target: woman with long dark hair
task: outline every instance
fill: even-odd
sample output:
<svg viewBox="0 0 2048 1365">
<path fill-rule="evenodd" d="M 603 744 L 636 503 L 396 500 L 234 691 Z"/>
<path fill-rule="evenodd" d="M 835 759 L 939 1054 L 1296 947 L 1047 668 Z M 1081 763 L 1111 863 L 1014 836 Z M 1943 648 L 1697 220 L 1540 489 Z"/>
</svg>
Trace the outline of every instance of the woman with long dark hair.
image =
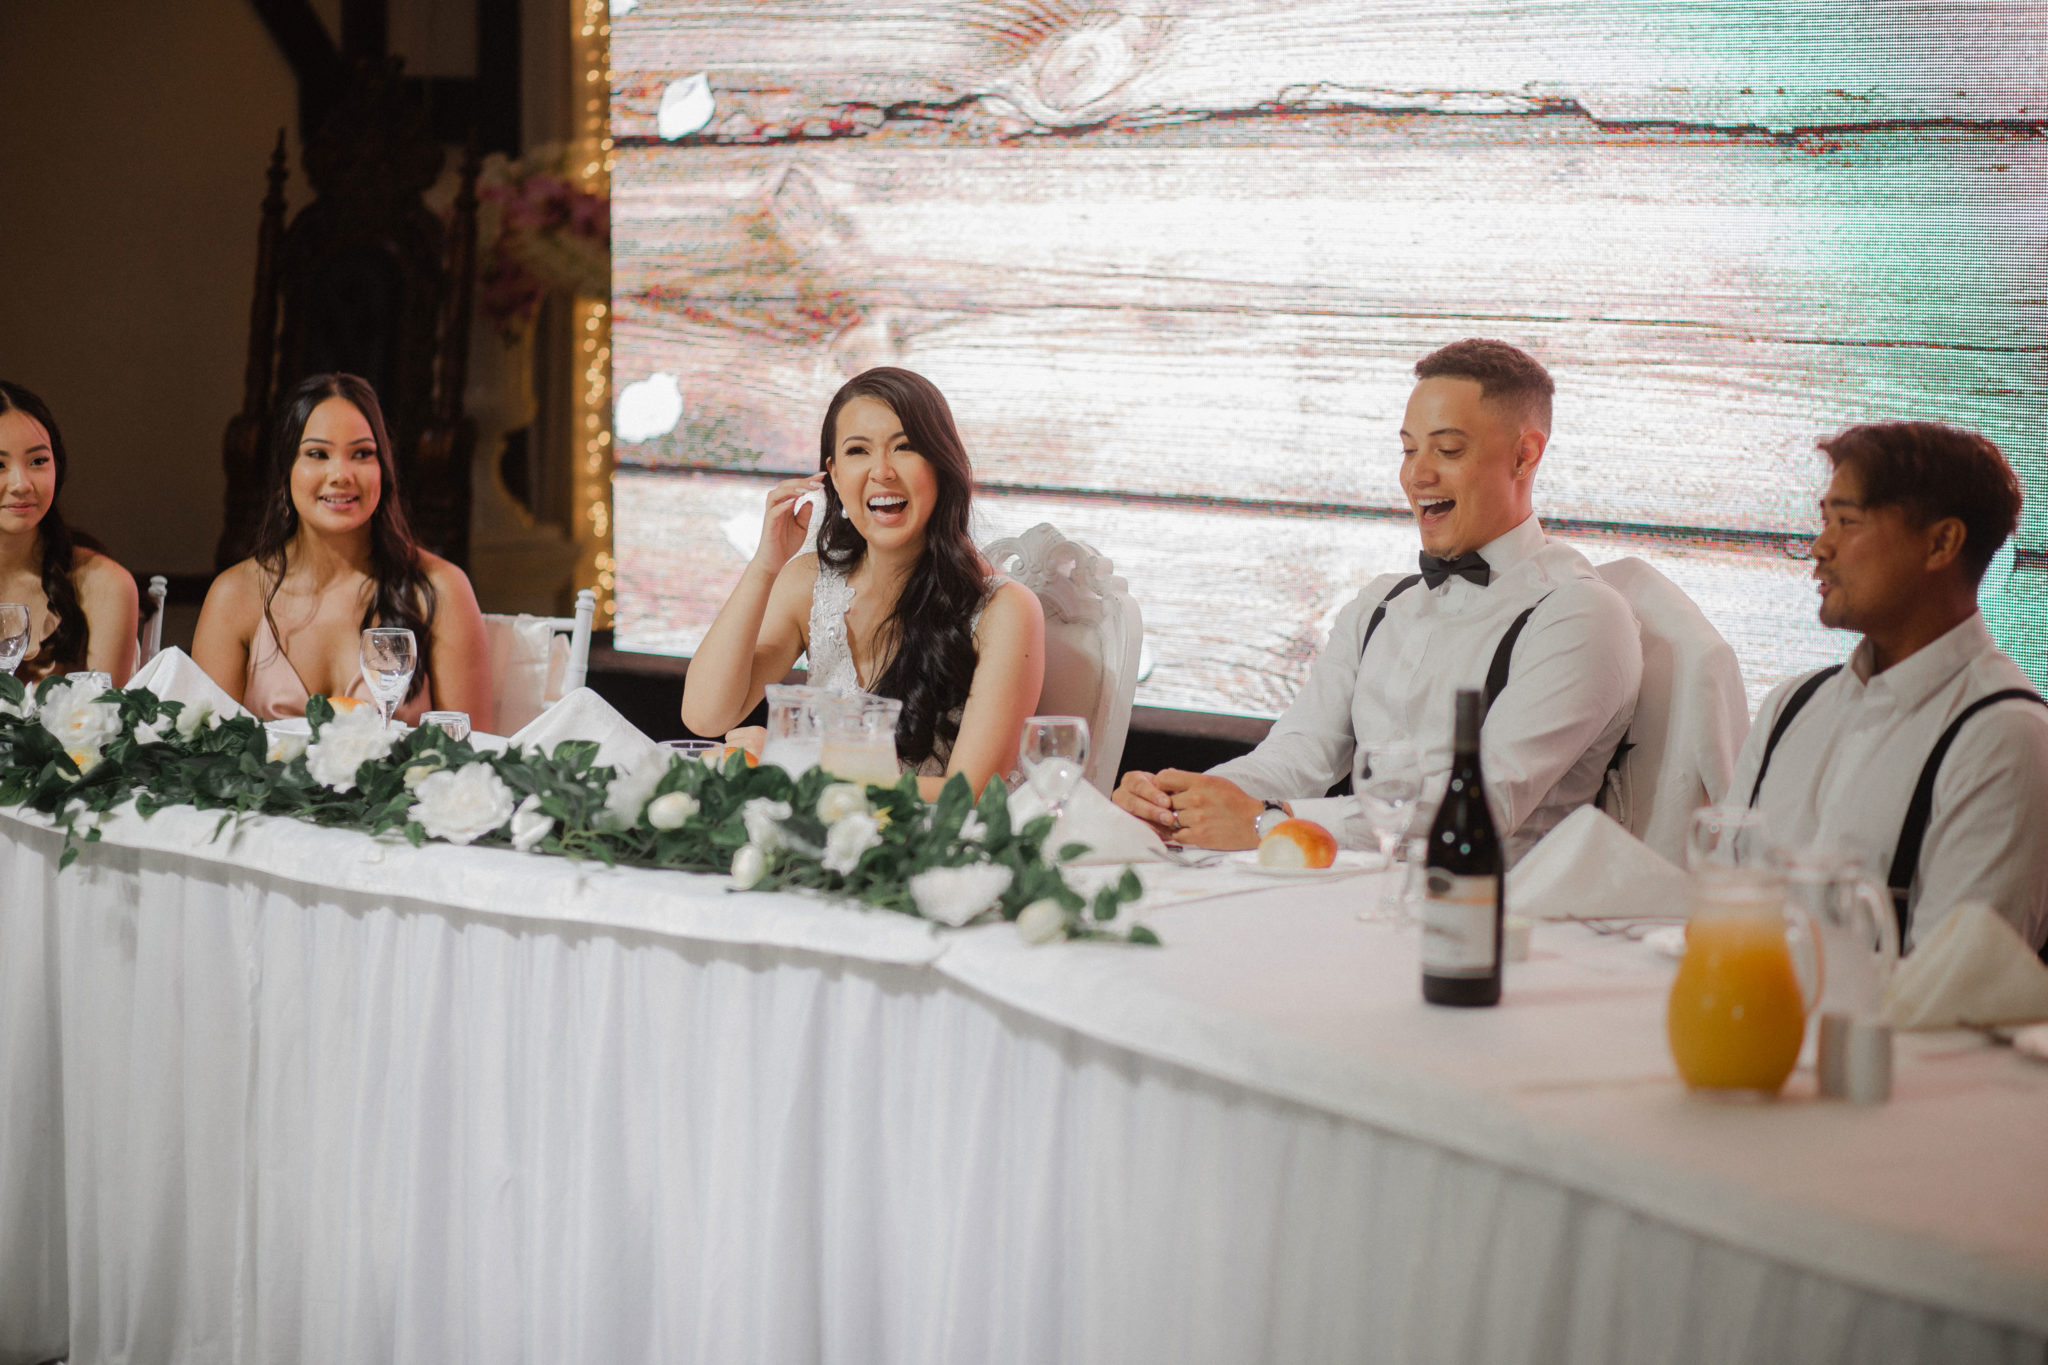
<svg viewBox="0 0 2048 1365">
<path fill-rule="evenodd" d="M 56 504 L 68 471 L 68 458 L 61 432 L 47 405 L 31 391 L 0 379 L 0 600 L 27 605 L 31 622 L 29 651 L 15 675 L 30 683 L 52 674 L 89 669 L 108 673 L 116 686 L 123 685 L 135 667 L 138 596 L 133 577 L 89 540 L 69 528 Z"/>
<path fill-rule="evenodd" d="M 759 547 L 696 653 L 686 676 L 681 718 L 697 734 L 718 735 L 738 724 L 806 651 L 812 683 L 843 691 L 857 689 L 902 700 L 896 745 L 900 759 L 922 775 L 926 796 L 935 795 L 945 776 L 963 772 L 975 790 L 1014 767 L 1023 723 L 1037 705 L 1044 668 L 1044 621 L 1036 596 L 1020 584 L 995 576 L 970 539 L 972 470 L 945 398 L 927 379 L 906 370 L 881 366 L 843 384 L 828 406 L 820 433 L 820 473 L 780 483 L 769 493 Z M 823 487 L 817 553 L 799 556 L 813 506 L 806 495 Z"/>
<path fill-rule="evenodd" d="M 219 574 L 208 593 L 195 634 L 194 660 L 227 692 L 262 719 L 301 715 L 311 694 L 364 699 L 368 694 L 360 670 L 360 632 L 370 626 L 410 627 L 417 643 L 417 671 L 396 715 L 411 723 L 430 707 L 466 711 L 479 732 L 492 727 L 490 665 L 483 621 L 468 579 L 459 568 L 421 548 L 413 537 L 399 497 L 396 468 L 380 407 L 370 384 L 351 374 L 325 374 L 303 380 L 284 401 L 273 428 L 264 505 L 251 557 Z"/>
</svg>

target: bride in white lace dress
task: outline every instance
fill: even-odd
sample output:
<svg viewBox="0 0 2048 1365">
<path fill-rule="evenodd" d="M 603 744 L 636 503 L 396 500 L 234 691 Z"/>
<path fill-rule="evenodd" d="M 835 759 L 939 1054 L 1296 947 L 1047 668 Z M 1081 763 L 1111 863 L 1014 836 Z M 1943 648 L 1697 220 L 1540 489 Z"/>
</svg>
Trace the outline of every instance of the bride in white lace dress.
<svg viewBox="0 0 2048 1365">
<path fill-rule="evenodd" d="M 847 381 L 828 406 L 819 440 L 821 473 L 778 483 L 768 495 L 760 546 L 690 663 L 682 705 L 682 721 L 701 736 L 727 733 L 761 702 L 766 684 L 779 680 L 808 651 L 813 684 L 895 697 L 903 702 L 896 746 L 906 768 L 917 771 L 928 799 L 951 773 L 964 773 L 975 792 L 1014 766 L 1023 723 L 1037 705 L 1044 668 L 1044 623 L 1038 600 L 1026 587 L 993 573 L 968 534 L 973 475 L 944 397 L 927 379 L 905 370 L 882 366 Z M 813 506 L 804 497 L 822 486 L 825 494 L 817 553 L 799 555 Z M 758 750 L 760 731 L 734 734 Z"/>
</svg>

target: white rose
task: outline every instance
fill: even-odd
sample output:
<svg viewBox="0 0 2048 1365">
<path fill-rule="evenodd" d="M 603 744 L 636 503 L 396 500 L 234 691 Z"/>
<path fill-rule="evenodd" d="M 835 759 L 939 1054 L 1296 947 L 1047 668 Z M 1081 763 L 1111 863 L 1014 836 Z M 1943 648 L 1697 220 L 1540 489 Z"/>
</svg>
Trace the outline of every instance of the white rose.
<svg viewBox="0 0 2048 1365">
<path fill-rule="evenodd" d="M 667 771 L 672 757 L 667 750 L 656 749 L 629 767 L 616 773 L 607 789 L 603 822 L 612 829 L 629 829 L 637 824 L 653 793 Z"/>
<path fill-rule="evenodd" d="M 673 830 L 681 827 L 700 810 L 700 803 L 694 796 L 683 792 L 669 792 L 655 798 L 649 805 L 646 812 L 649 825 L 658 830 Z"/>
<path fill-rule="evenodd" d="M 821 861 L 824 867 L 843 876 L 851 875 L 865 851 L 881 843 L 880 823 L 871 813 L 863 810 L 846 814 L 832 824 L 827 833 L 826 848 Z"/>
<path fill-rule="evenodd" d="M 824 788 L 817 801 L 816 811 L 818 819 L 828 826 L 834 825 L 845 816 L 857 812 L 866 812 L 870 809 L 862 788 L 856 784 L 836 783 Z"/>
<path fill-rule="evenodd" d="M 187 703 L 176 718 L 176 727 L 179 734 L 188 739 L 194 735 L 211 714 L 211 707 L 204 703 Z"/>
<path fill-rule="evenodd" d="M 519 851 L 529 851 L 552 832 L 557 821 L 541 811 L 541 797 L 529 794 L 519 805 L 511 817 L 510 832 L 513 845 Z"/>
<path fill-rule="evenodd" d="M 1058 902 L 1049 897 L 1031 903 L 1022 910 L 1015 922 L 1018 933 L 1027 943 L 1041 944 L 1063 937 L 1066 927 L 1066 914 Z"/>
<path fill-rule="evenodd" d="M 41 724 L 54 736 L 82 770 L 98 760 L 102 746 L 120 734 L 120 713 L 118 704 L 97 702 L 100 689 L 75 683 L 60 683 L 48 689 L 40 709 Z"/>
<path fill-rule="evenodd" d="M 424 778 L 416 789 L 417 802 L 408 810 L 408 818 L 420 823 L 430 837 L 464 845 L 505 825 L 514 813 L 513 792 L 486 762 L 476 761 L 453 771 L 437 771 Z"/>
<path fill-rule="evenodd" d="M 268 738 L 267 761 L 288 764 L 306 753 L 310 742 L 310 734 L 291 732 L 283 733 L 271 732 Z"/>
<path fill-rule="evenodd" d="M 396 731 L 387 731 L 380 716 L 372 707 L 358 707 L 338 714 L 321 728 L 317 740 L 310 743 L 306 753 L 308 770 L 313 779 L 338 792 L 354 790 L 356 773 L 362 762 L 387 758 L 394 741 Z"/>
<path fill-rule="evenodd" d="M 730 875 L 736 890 L 750 890 L 761 881 L 767 870 L 767 858 L 761 849 L 750 843 L 739 848 L 735 853 L 731 864 Z"/>
<path fill-rule="evenodd" d="M 955 926 L 963 925 L 992 906 L 1009 886 L 1013 878 L 1012 870 L 999 864 L 973 864 L 960 867 L 928 869 L 911 877 L 907 886 L 919 912 L 927 918 Z"/>
<path fill-rule="evenodd" d="M 754 798 L 747 801 L 742 808 L 742 818 L 751 844 L 765 854 L 783 846 L 786 841 L 779 825 L 792 814 L 790 803 L 764 798 Z"/>
</svg>

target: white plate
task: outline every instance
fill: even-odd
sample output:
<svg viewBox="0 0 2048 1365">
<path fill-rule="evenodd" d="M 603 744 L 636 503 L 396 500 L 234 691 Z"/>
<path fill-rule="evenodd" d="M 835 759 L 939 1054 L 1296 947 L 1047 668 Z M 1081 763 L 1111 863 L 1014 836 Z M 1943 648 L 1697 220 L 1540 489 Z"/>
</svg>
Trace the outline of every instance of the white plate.
<svg viewBox="0 0 2048 1365">
<path fill-rule="evenodd" d="M 1332 866 L 1325 868 L 1283 868 L 1263 866 L 1258 863 L 1256 850 L 1241 850 L 1228 855 L 1220 865 L 1235 871 L 1243 871 L 1284 880 L 1325 880 L 1355 876 L 1382 870 L 1383 864 L 1377 854 L 1353 850 L 1339 850 Z"/>
</svg>

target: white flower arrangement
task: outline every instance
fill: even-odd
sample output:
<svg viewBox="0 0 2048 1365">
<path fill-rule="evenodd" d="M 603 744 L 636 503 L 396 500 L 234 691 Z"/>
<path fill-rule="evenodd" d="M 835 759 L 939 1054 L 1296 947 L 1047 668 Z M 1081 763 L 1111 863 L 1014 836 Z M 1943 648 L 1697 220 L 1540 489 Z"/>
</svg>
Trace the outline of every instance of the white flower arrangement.
<svg viewBox="0 0 2048 1365">
<path fill-rule="evenodd" d="M 313 780 L 340 794 L 355 789 L 357 773 L 363 763 L 383 760 L 389 755 L 396 738 L 395 732 L 387 728 L 377 711 L 369 707 L 356 707 L 337 714 L 327 721 L 306 750 L 307 769 Z"/>
<path fill-rule="evenodd" d="M 105 744 L 121 733 L 121 718 L 119 705 L 98 700 L 104 691 L 95 684 L 61 682 L 44 691 L 37 715 L 44 729 L 54 736 L 75 765 L 82 771 L 97 762 Z"/>
<path fill-rule="evenodd" d="M 824 867 L 843 876 L 852 875 L 865 851 L 881 844 L 880 821 L 871 813 L 863 809 L 849 812 L 833 823 L 827 832 L 826 845 L 821 861 Z"/>
<path fill-rule="evenodd" d="M 670 765 L 672 755 L 657 748 L 629 767 L 618 771 L 607 788 L 605 804 L 606 817 L 610 827 L 619 830 L 629 829 L 637 824 Z"/>
<path fill-rule="evenodd" d="M 487 762 L 472 761 L 455 770 L 440 769 L 425 777 L 416 787 L 417 802 L 408 810 L 408 818 L 418 822 L 429 837 L 465 845 L 508 824 L 515 812 L 513 793 Z"/>
<path fill-rule="evenodd" d="M 512 813 L 509 830 L 513 847 L 520 852 L 528 852 L 554 831 L 558 821 L 543 812 L 541 797 L 529 794 Z"/>
<path fill-rule="evenodd" d="M 1010 869 L 999 864 L 970 864 L 965 866 L 931 868 L 909 878 L 909 891 L 920 915 L 956 927 L 965 924 L 995 906 L 1014 878 Z"/>
<path fill-rule="evenodd" d="M 700 802 L 693 796 L 685 792 L 673 791 L 655 797 L 647 806 L 646 817 L 651 828 L 664 831 L 680 829 L 700 810 Z"/>
</svg>

